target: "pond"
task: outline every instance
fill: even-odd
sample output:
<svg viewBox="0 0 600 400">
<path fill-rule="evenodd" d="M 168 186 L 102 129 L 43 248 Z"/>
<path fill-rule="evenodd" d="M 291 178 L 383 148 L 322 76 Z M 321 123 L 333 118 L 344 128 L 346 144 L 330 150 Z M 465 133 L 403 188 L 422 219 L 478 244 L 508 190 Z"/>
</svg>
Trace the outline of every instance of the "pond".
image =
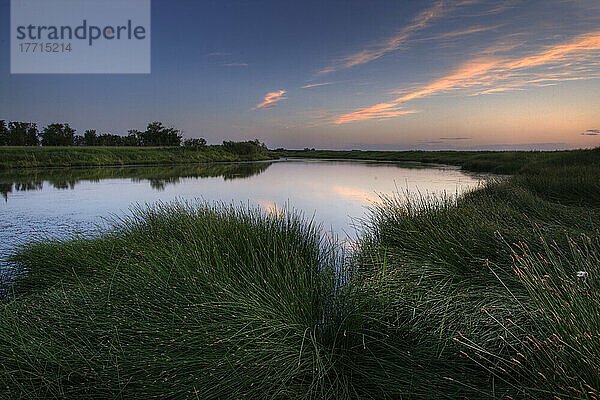
<svg viewBox="0 0 600 400">
<path fill-rule="evenodd" d="M 460 193 L 476 186 L 485 176 L 466 173 L 454 167 L 403 163 L 352 161 L 282 159 L 272 162 L 201 164 L 186 165 L 42 169 L 0 172 L 0 264 L 11 249 L 35 236 L 65 237 L 73 233 L 92 233 L 109 218 L 127 213 L 132 205 L 177 199 L 232 203 L 244 206 L 258 206 L 271 213 L 286 207 L 296 210 L 320 223 L 325 231 L 332 232 L 342 239 L 356 237 L 354 220 L 366 217 L 370 205 L 379 200 L 379 196 L 408 191 L 435 195 Z"/>
</svg>

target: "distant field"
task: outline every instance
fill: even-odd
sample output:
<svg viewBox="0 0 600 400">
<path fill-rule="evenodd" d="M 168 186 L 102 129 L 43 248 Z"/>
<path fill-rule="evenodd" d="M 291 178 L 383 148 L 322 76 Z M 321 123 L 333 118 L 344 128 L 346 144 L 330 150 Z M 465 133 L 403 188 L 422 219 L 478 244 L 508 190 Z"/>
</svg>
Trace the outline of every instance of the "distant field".
<svg viewBox="0 0 600 400">
<path fill-rule="evenodd" d="M 289 150 L 281 152 L 282 156 L 291 157 L 330 159 L 354 159 L 392 161 L 408 161 L 428 163 L 435 163 L 459 166 L 465 170 L 477 172 L 488 172 L 502 174 L 514 174 L 520 172 L 526 172 L 525 169 L 535 169 L 543 165 L 569 165 L 577 159 L 577 163 L 596 164 L 600 163 L 599 149 L 592 150 L 546 151 L 364 151 L 354 150 L 350 151 L 318 150 L 305 151 L 301 150 Z"/>
<path fill-rule="evenodd" d="M 223 146 L 217 145 L 203 148 L 175 147 L 72 147 L 0 147 L 0 169 L 19 168 L 93 166 L 128 165 L 197 163 L 204 162 L 223 162 L 265 160 L 270 157 L 258 153 L 247 155 L 236 154 L 226 150 Z"/>
</svg>

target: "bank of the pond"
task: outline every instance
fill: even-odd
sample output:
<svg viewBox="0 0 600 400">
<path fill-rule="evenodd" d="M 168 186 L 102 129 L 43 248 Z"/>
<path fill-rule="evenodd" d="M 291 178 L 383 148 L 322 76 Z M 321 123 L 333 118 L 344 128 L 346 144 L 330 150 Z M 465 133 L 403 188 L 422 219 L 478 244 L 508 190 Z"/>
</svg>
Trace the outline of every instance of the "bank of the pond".
<svg viewBox="0 0 600 400">
<path fill-rule="evenodd" d="M 377 207 L 354 255 L 342 261 L 347 268 L 339 269 L 341 254 L 324 240 L 314 225 L 293 216 L 202 205 L 160 205 L 140 210 L 100 236 L 58 241 L 40 240 L 20 250 L 13 258 L 17 266 L 12 300 L 0 307 L 0 389 L 9 398 L 266 398 L 502 398 L 600 398 L 600 324 L 598 292 L 600 286 L 600 158 L 598 149 L 547 155 L 520 166 L 512 177 L 490 183 L 457 199 L 389 198 Z"/>
<path fill-rule="evenodd" d="M 269 153 L 263 154 L 258 152 L 249 154 L 239 154 L 232 152 L 220 145 L 200 147 L 107 147 L 79 146 L 57 147 L 38 147 L 28 146 L 18 147 L 4 146 L 0 148 L 0 169 L 58 167 L 99 166 L 168 164 L 219 162 L 252 161 L 266 160 L 278 158 Z"/>
<path fill-rule="evenodd" d="M 598 163 L 598 149 L 590 150 L 582 150 L 548 151 L 372 151 L 354 150 L 350 151 L 328 150 L 287 150 L 279 152 L 282 156 L 291 157 L 326 159 L 344 159 L 415 162 L 443 164 L 458 166 L 465 170 L 475 172 L 487 172 L 499 174 L 515 174 L 523 171 L 527 168 L 534 170 L 543 166 L 554 165 L 568 165 L 575 162 Z"/>
</svg>

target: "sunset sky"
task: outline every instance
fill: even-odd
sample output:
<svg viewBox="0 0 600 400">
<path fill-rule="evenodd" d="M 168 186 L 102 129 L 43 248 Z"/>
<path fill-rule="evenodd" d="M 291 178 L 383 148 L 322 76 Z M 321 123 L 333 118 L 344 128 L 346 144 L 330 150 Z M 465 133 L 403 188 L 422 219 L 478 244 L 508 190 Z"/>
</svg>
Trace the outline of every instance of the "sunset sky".
<svg viewBox="0 0 600 400">
<path fill-rule="evenodd" d="M 80 133 L 87 129 L 120 134 L 144 127 L 147 122 L 158 120 L 183 130 L 186 137 L 205 137 L 211 144 L 227 139 L 261 139 L 271 147 L 351 149 L 479 149 L 526 148 L 547 149 L 600 146 L 600 0 L 545 0 L 343 1 L 339 0 L 273 1 L 152 1 L 152 74 L 144 75 L 11 75 L 9 57 L 10 2 L 0 0 L 0 75 L 0 119 L 30 121 L 43 125 L 52 122 L 69 122 Z"/>
</svg>

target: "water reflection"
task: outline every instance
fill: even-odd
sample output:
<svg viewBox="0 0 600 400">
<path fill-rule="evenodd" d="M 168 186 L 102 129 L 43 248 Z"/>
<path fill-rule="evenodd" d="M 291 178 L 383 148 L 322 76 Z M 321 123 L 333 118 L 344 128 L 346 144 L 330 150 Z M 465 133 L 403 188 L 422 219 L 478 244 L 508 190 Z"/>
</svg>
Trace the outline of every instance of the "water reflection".
<svg viewBox="0 0 600 400">
<path fill-rule="evenodd" d="M 151 166 L 109 167 L 77 168 L 33 169 L 4 171 L 0 172 L 0 192 L 7 203 L 10 194 L 14 192 L 37 191 L 43 190 L 45 183 L 56 189 L 62 190 L 75 189 L 76 185 L 82 182 L 99 182 L 106 179 L 129 179 L 134 183 L 148 182 L 151 188 L 157 191 L 164 191 L 167 186 L 181 183 L 184 178 L 196 178 L 222 177 L 225 181 L 248 178 L 262 174 L 273 162 L 257 162 L 255 163 L 230 163 Z"/>
<path fill-rule="evenodd" d="M 39 236 L 65 238 L 79 233 L 90 234 L 106 226 L 106 218 L 128 214 L 131 205 L 159 202 L 169 202 L 175 199 L 194 201 L 220 202 L 253 207 L 258 206 L 270 213 L 277 213 L 288 207 L 303 214 L 342 239 L 357 237 L 353 222 L 367 215 L 367 208 L 378 202 L 381 195 L 387 196 L 394 193 L 457 194 L 476 186 L 483 177 L 465 173 L 453 167 L 384 162 L 305 160 L 282 160 L 273 162 L 94 168 L 53 169 L 0 172 L 0 190 L 6 201 L 0 201 L 0 270 L 6 254 L 20 244 Z"/>
</svg>

